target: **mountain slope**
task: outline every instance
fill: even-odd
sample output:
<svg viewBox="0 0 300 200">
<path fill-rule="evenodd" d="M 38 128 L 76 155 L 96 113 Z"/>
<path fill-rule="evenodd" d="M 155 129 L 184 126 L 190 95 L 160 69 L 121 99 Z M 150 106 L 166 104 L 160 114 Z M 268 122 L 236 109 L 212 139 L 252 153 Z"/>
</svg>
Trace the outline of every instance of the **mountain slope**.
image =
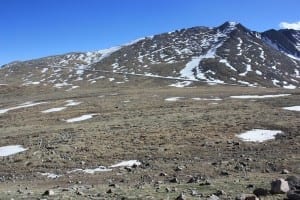
<svg viewBox="0 0 300 200">
<path fill-rule="evenodd" d="M 197 82 L 212 84 L 230 84 L 247 86 L 282 87 L 292 89 L 300 86 L 300 76 L 299 31 L 289 30 L 269 31 L 258 33 L 250 30 L 240 24 L 232 22 L 227 22 L 216 28 L 198 27 L 178 30 L 141 39 L 126 45 L 96 52 L 78 53 L 72 53 L 5 65 L 0 71 L 1 83 L 11 83 L 27 85 L 51 85 L 57 88 L 75 89 L 79 84 L 93 84 L 100 80 L 115 83 L 130 83 L 130 76 L 141 76 L 166 79 L 177 86 L 185 86 Z M 114 79 L 114 74 L 119 75 L 118 80 Z"/>
</svg>

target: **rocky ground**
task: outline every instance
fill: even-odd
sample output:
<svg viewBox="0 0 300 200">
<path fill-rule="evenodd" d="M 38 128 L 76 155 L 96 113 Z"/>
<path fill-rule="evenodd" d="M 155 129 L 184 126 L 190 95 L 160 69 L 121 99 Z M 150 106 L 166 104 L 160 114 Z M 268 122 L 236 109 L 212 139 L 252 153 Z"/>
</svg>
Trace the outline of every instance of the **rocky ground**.
<svg viewBox="0 0 300 200">
<path fill-rule="evenodd" d="M 173 88 L 162 82 L 154 83 L 143 78 L 137 78 L 128 84 L 120 84 L 98 83 L 92 87 L 82 86 L 69 92 L 45 86 L 24 86 L 0 85 L 0 138 L 0 147 L 8 145 L 21 145 L 28 150 L 10 156 L 0 157 L 0 199 L 210 199 L 234 199 L 242 194 L 253 194 L 254 190 L 261 199 L 278 199 L 291 198 L 291 192 L 284 191 L 283 194 L 270 194 L 272 180 L 300 175 L 300 153 L 299 149 L 300 139 L 300 112 L 281 109 L 288 106 L 299 106 L 300 90 L 291 90 L 229 86 L 215 86 L 195 85 L 189 88 Z M 263 142 L 246 142 L 239 139 L 236 135 L 254 129 L 281 130 L 284 134 L 277 135 L 276 139 Z M 258 95 L 275 94 L 292 94 L 275 98 L 249 99 L 234 99 L 229 96 L 249 94 Z M 135 159 L 137 164 L 121 167 L 111 167 L 113 164 Z M 88 114 L 91 119 L 75 122 L 67 121 Z M 103 165 L 103 172 L 85 173 L 84 169 L 94 169 Z M 35 106 L 17 108 L 29 101 L 43 103 Z M 49 109 L 65 107 L 62 111 L 45 113 L 41 112 Z M 298 186 L 290 183 L 289 189 L 296 194 Z M 66 106 L 71 102 L 81 102 L 77 105 Z M 48 178 L 44 173 L 50 173 Z M 181 97 L 174 101 L 174 97 Z M 5 113 L 2 109 L 9 109 Z"/>
</svg>

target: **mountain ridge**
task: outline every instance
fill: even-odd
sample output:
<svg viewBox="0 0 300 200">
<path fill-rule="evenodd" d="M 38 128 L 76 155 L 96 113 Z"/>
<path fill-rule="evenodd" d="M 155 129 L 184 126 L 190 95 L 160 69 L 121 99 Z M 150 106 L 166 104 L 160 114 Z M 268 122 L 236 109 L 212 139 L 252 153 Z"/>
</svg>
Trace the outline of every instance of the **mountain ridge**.
<svg viewBox="0 0 300 200">
<path fill-rule="evenodd" d="M 281 87 L 292 89 L 300 87 L 300 51 L 300 31 L 290 30 L 270 30 L 260 33 L 249 29 L 239 23 L 233 22 L 226 22 L 220 26 L 212 28 L 200 26 L 173 31 L 139 39 L 127 44 L 93 52 L 81 52 L 69 53 L 20 62 L 16 62 L 4 65 L 0 71 L 1 80 L 8 80 L 12 71 L 20 71 L 19 77 L 23 80 L 22 85 L 41 84 L 58 84 L 70 87 L 74 81 L 88 81 L 95 83 L 96 80 L 91 80 L 101 76 L 105 73 L 114 73 L 124 75 L 122 82 L 128 82 L 126 75 L 133 75 L 149 77 L 158 77 L 172 79 L 179 81 L 204 82 L 210 84 L 228 84 L 248 86 Z M 30 70 L 36 71 L 29 78 L 24 76 L 24 72 L 30 75 Z M 46 80 L 38 79 L 41 75 Z M 191 84 L 183 83 L 187 86 Z M 49 71 L 53 72 L 46 75 Z M 38 69 L 42 71 L 37 73 Z"/>
</svg>

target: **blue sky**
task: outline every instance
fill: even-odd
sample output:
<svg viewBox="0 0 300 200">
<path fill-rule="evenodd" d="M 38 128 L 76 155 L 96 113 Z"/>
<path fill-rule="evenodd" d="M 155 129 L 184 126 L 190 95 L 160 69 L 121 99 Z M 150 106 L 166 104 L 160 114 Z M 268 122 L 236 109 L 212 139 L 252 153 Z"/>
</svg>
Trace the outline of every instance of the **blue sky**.
<svg viewBox="0 0 300 200">
<path fill-rule="evenodd" d="M 106 48 L 128 42 L 137 38 L 188 27 L 203 25 L 204 26 L 217 26 L 226 21 L 237 21 L 249 28 L 253 30 L 262 31 L 273 28 L 278 30 L 280 22 L 285 22 L 292 23 L 300 21 L 299 11 L 300 5 L 300 0 L 0 0 L 0 65 L 16 60 L 26 60 L 51 55 L 59 54 L 76 51 L 88 51 Z"/>
</svg>

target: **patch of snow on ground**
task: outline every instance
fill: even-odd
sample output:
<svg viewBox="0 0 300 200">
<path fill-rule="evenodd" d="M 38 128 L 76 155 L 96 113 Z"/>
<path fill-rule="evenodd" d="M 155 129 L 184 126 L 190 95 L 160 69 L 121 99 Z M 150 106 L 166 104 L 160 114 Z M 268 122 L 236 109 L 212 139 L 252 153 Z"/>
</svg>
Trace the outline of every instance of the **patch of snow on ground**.
<svg viewBox="0 0 300 200">
<path fill-rule="evenodd" d="M 292 95 L 290 94 L 278 94 L 276 95 L 246 95 L 234 96 L 230 96 L 230 98 L 239 99 L 256 99 L 271 98 L 282 97 Z"/>
<path fill-rule="evenodd" d="M 186 87 L 190 85 L 192 82 L 190 81 L 181 81 L 183 82 L 179 81 L 175 83 L 168 86 L 170 86 L 180 88 Z"/>
<path fill-rule="evenodd" d="M 192 98 L 192 100 L 203 101 L 201 100 L 206 101 L 220 101 L 223 99 L 219 98 L 215 97 L 217 98 Z"/>
<path fill-rule="evenodd" d="M 23 86 L 32 85 L 38 85 L 41 83 L 38 81 L 34 81 L 36 82 L 30 81 L 28 81 L 22 84 Z"/>
<path fill-rule="evenodd" d="M 82 103 L 83 102 L 79 102 L 72 100 L 68 100 L 64 102 L 68 103 L 64 106 L 76 106 Z"/>
<path fill-rule="evenodd" d="M 244 133 L 237 135 L 237 137 L 244 141 L 249 142 L 263 142 L 269 140 L 275 139 L 275 136 L 278 134 L 282 134 L 283 132 L 279 130 L 270 130 L 258 129 L 254 129 L 249 131 L 248 131 Z"/>
<path fill-rule="evenodd" d="M 52 173 L 39 173 L 43 176 L 47 176 L 47 178 L 55 179 L 60 177 L 63 175 L 59 175 Z"/>
<path fill-rule="evenodd" d="M 99 114 L 87 114 L 77 117 L 65 120 L 67 123 L 71 123 L 76 122 L 87 120 L 92 118 L 94 116 Z"/>
<path fill-rule="evenodd" d="M 62 87 L 71 85 L 71 84 L 64 82 L 62 83 L 57 83 L 52 87 L 61 88 L 62 88 Z"/>
<path fill-rule="evenodd" d="M 115 78 L 109 78 L 110 83 L 111 82 L 115 80 Z"/>
<path fill-rule="evenodd" d="M 12 155 L 28 150 L 24 148 L 20 145 L 8 145 L 10 146 L 6 146 L 0 147 L 0 157 L 3 157 Z"/>
<path fill-rule="evenodd" d="M 247 73 L 251 71 L 252 71 L 251 65 L 249 64 L 247 64 L 246 67 L 246 71 L 245 72 L 238 74 L 241 76 L 246 76 Z"/>
<path fill-rule="evenodd" d="M 74 89 L 81 87 L 76 85 L 74 86 L 73 86 L 70 88 L 65 91 L 70 91 Z"/>
<path fill-rule="evenodd" d="M 272 81 L 274 86 L 281 86 L 279 85 L 280 81 L 275 79 L 273 80 Z"/>
<path fill-rule="evenodd" d="M 81 172 L 90 174 L 94 174 L 96 172 L 105 172 L 112 171 L 112 169 L 107 168 L 104 166 L 100 166 L 94 169 L 77 169 L 66 172 L 68 173 Z"/>
<path fill-rule="evenodd" d="M 300 106 L 293 106 L 289 107 L 283 107 L 283 109 L 291 111 L 300 111 Z"/>
<path fill-rule="evenodd" d="M 171 101 L 172 102 L 177 101 L 185 97 L 168 97 L 170 98 L 166 98 L 165 101 Z"/>
<path fill-rule="evenodd" d="M 56 107 L 58 108 L 53 108 L 42 111 L 40 112 L 45 113 L 58 112 L 63 110 L 67 108 L 65 107 Z"/>
<path fill-rule="evenodd" d="M 254 71 L 256 72 L 256 74 L 261 76 L 262 74 L 262 72 L 258 70 Z"/>
<path fill-rule="evenodd" d="M 229 68 L 234 71 L 238 71 L 232 66 L 231 66 L 229 62 L 225 59 L 221 59 L 219 62 L 223 63 Z"/>
<path fill-rule="evenodd" d="M 132 167 L 136 165 L 137 166 L 141 165 L 141 162 L 140 162 L 136 160 L 130 160 L 128 161 L 123 161 L 114 165 L 111 165 L 110 168 L 123 167 Z"/>
<path fill-rule="evenodd" d="M 265 60 L 264 51 L 260 46 L 259 49 L 260 51 L 261 49 L 260 58 L 264 61 Z"/>
<path fill-rule="evenodd" d="M 41 71 L 41 73 L 46 73 L 48 70 L 48 68 L 43 68 Z"/>
<path fill-rule="evenodd" d="M 42 104 L 49 103 L 47 102 L 40 102 L 36 103 L 32 102 L 26 102 L 22 104 L 21 104 L 18 106 L 13 107 L 5 109 L 0 109 L 0 114 L 1 114 L 5 113 L 9 111 L 18 109 L 31 107 L 36 106 Z"/>
<path fill-rule="evenodd" d="M 294 89 L 298 88 L 294 85 L 291 84 L 283 86 L 285 89 Z"/>
<path fill-rule="evenodd" d="M 246 85 L 252 87 L 256 87 L 257 86 L 256 83 L 252 84 L 246 81 L 244 81 L 238 80 L 237 82 L 241 84 Z"/>
<path fill-rule="evenodd" d="M 241 47 L 243 42 L 241 38 L 238 38 L 239 42 L 239 44 L 237 46 L 238 51 L 239 49 L 239 53 L 237 54 L 238 56 L 242 55 L 242 51 Z"/>
<path fill-rule="evenodd" d="M 200 65 L 202 60 L 204 59 L 215 58 L 217 49 L 221 46 L 225 40 L 224 38 L 227 38 L 227 34 L 235 29 L 236 24 L 230 24 L 230 27 L 222 33 L 218 32 L 214 37 L 209 40 L 214 43 L 208 51 L 203 55 L 201 55 L 197 57 L 193 57 L 191 61 L 187 63 L 185 67 L 180 71 L 181 77 L 184 78 L 191 80 L 204 80 L 208 83 L 213 84 L 222 84 L 225 82 L 216 79 L 210 78 L 210 79 L 206 77 L 204 73 L 200 71 L 201 67 Z M 217 43 L 215 42 L 220 41 Z"/>
</svg>

